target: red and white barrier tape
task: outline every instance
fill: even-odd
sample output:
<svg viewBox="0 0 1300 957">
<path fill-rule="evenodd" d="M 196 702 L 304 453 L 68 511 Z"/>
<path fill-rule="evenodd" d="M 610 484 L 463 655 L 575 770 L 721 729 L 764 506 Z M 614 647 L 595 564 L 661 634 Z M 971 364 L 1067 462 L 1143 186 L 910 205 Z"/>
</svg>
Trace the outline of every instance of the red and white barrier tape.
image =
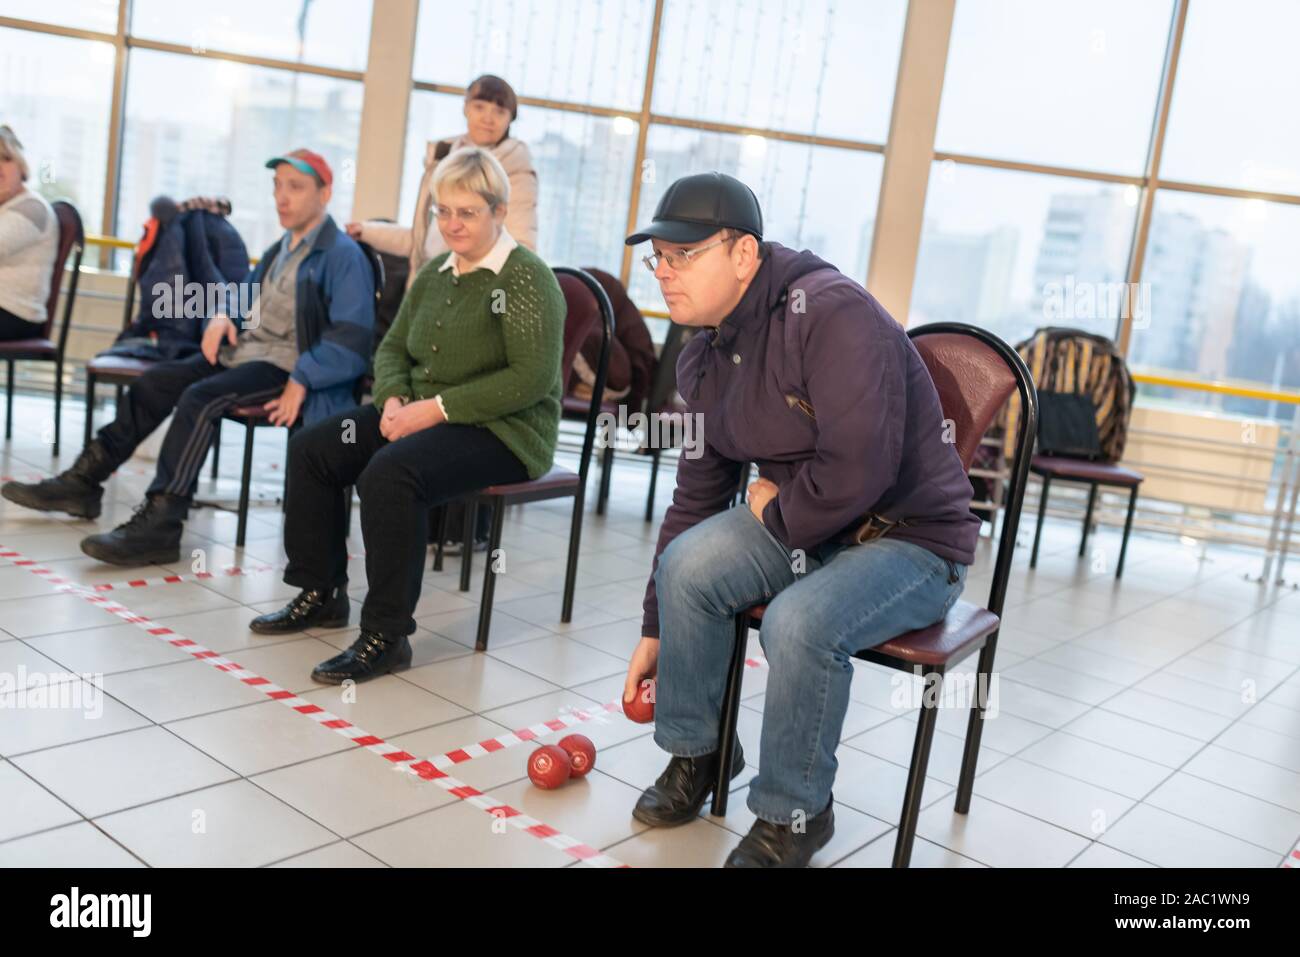
<svg viewBox="0 0 1300 957">
<path fill-rule="evenodd" d="M 1296 846 L 1292 849 L 1283 862 L 1281 866 L 1285 868 L 1293 868 L 1300 869 L 1300 842 L 1297 842 Z"/>
<path fill-rule="evenodd" d="M 571 708 L 548 720 L 455 749 L 427 760 L 437 769 L 445 769 L 494 752 L 532 742 L 547 734 L 578 726 L 593 720 L 600 720 L 607 713 L 622 714 L 622 698 L 587 708 Z M 766 659 L 748 657 L 745 662 L 747 667 L 756 669 L 767 666 Z"/>
<path fill-rule="evenodd" d="M 281 564 L 271 565 L 243 566 L 230 566 L 215 572 L 203 572 L 188 574 L 178 574 L 147 578 L 132 579 L 103 583 L 82 583 L 70 582 L 78 587 L 99 592 L 134 589 L 159 585 L 192 582 L 201 582 L 217 578 L 232 577 L 246 577 L 267 572 L 283 570 L 286 566 Z M 0 566 L 5 565 L 13 566 L 21 563 L 0 559 Z M 363 555 L 348 555 L 349 559 L 363 558 Z"/>
<path fill-rule="evenodd" d="M 40 577 L 61 592 L 76 596 L 123 620 L 136 625 L 148 634 L 233 677 L 324 727 L 349 739 L 352 743 L 382 757 L 394 766 L 425 780 L 432 781 L 450 794 L 475 806 L 589 866 L 600 867 L 625 867 L 620 862 L 592 847 L 547 825 L 447 774 L 430 761 L 424 761 L 285 689 L 175 631 L 134 612 L 117 602 L 68 579 L 11 549 L 0 546 L 0 556 Z"/>
</svg>

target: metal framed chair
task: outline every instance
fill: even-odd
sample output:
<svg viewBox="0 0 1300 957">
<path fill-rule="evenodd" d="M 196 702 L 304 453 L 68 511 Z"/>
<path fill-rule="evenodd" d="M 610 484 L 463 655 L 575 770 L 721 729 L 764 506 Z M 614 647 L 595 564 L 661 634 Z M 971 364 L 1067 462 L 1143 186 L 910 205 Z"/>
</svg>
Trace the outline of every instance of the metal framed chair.
<svg viewBox="0 0 1300 957">
<path fill-rule="evenodd" d="M 227 412 L 224 418 L 244 425 L 245 433 L 242 463 L 240 492 L 237 513 L 236 547 L 244 547 L 251 488 L 251 479 L 254 439 L 257 428 L 270 426 L 270 414 L 261 405 L 236 406 Z M 374 281 L 376 305 L 384 290 L 384 266 L 379 254 L 374 248 L 364 243 L 358 243 L 371 264 Z M 360 400 L 361 388 L 369 382 L 369 375 L 358 379 L 356 399 Z M 285 491 L 282 495 L 282 508 L 287 508 L 287 473 L 286 469 Z M 290 437 L 300 426 L 300 421 L 289 428 Z M 219 429 L 214 443 L 219 442 Z M 214 452 L 214 478 L 216 460 Z"/>
<path fill-rule="evenodd" d="M 565 327 L 566 357 L 560 369 L 567 370 L 573 362 L 567 344 L 572 340 L 575 353 L 593 321 L 600 321 L 602 340 L 577 473 L 557 465 L 545 475 L 530 481 L 488 487 L 469 497 L 464 510 L 464 542 L 471 542 L 479 505 L 490 505 L 494 508 L 483 580 L 475 650 L 487 650 L 496 577 L 493 558 L 502 541 L 505 506 L 552 499 L 573 497 L 573 504 L 561 615 L 561 622 L 571 622 L 586 487 L 605 384 L 614 326 L 613 308 L 605 291 L 595 279 L 583 270 L 569 267 L 553 267 L 565 295 L 567 308 Z M 442 571 L 448 517 L 445 507 L 441 510 L 433 570 Z M 460 590 L 469 591 L 474 549 L 462 548 Z"/>
<path fill-rule="evenodd" d="M 64 201 L 57 201 L 51 204 L 58 222 L 58 242 L 46 310 L 46 316 L 40 336 L 21 340 L 0 341 L 0 357 L 7 363 L 5 426 L 5 440 L 12 438 L 12 420 L 15 361 L 52 362 L 55 366 L 54 389 L 55 410 L 52 455 L 58 457 L 61 437 L 61 408 L 63 392 L 63 368 L 71 315 L 75 302 L 85 241 L 81 217 L 73 205 Z M 71 253 L 73 261 L 57 342 L 50 338 L 55 320 L 66 262 Z"/>
<path fill-rule="evenodd" d="M 1000 622 L 1036 431 L 1037 395 L 1030 373 L 1018 354 L 997 336 L 978 327 L 957 323 L 939 323 L 908 331 L 936 383 L 944 416 L 955 423 L 956 447 L 964 468 L 969 469 L 980 440 L 1010 395 L 1018 393 L 1023 407 L 1018 425 L 1014 458 L 990 593 L 985 608 L 958 599 L 943 620 L 926 628 L 908 632 L 859 653 L 855 657 L 901 671 L 919 673 L 926 684 L 893 857 L 893 867 L 908 867 L 938 712 L 936 704 L 946 671 L 978 650 L 978 688 L 984 688 L 992 671 Z M 720 769 L 710 813 L 725 816 L 749 628 L 760 626 L 765 606 L 756 606 L 736 616 L 733 655 L 725 691 L 720 726 Z M 969 720 L 955 806 L 957 813 L 969 812 L 986 703 L 982 694 L 976 694 Z"/>
<path fill-rule="evenodd" d="M 1121 579 L 1140 486 L 1145 476 L 1138 471 L 1115 464 L 1047 455 L 1035 455 L 1031 462 L 1031 471 L 1041 478 L 1042 485 L 1038 506 L 1036 526 L 1029 567 L 1036 568 L 1042 530 L 1051 484 L 1056 481 L 1088 484 L 1089 491 L 1078 555 L 1084 557 L 1099 487 L 1106 486 L 1128 489 L 1129 496 L 1115 578 Z"/>
</svg>

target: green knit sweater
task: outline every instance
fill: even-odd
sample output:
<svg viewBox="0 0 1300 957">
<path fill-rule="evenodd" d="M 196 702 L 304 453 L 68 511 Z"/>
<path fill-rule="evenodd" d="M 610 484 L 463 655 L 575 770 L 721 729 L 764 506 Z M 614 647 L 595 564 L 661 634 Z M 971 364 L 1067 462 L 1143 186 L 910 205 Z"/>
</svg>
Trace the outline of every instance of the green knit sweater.
<svg viewBox="0 0 1300 957">
<path fill-rule="evenodd" d="M 520 245 L 511 251 L 499 275 L 484 267 L 457 277 L 452 270 L 439 271 L 449 252 L 434 258 L 422 268 L 404 298 L 395 321 L 375 352 L 373 401 L 380 409 L 391 396 L 419 400 L 441 395 L 448 423 L 480 425 L 492 431 L 523 463 L 532 479 L 544 474 L 553 465 L 561 406 L 561 365 L 566 303 L 553 271 L 536 255 Z"/>
</svg>

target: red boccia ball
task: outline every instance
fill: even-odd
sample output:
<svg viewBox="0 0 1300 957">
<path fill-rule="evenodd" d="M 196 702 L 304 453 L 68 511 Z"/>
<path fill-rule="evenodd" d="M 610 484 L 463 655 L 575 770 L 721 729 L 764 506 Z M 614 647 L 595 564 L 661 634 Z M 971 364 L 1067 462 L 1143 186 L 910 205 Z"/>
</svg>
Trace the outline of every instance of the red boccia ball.
<svg viewBox="0 0 1300 957">
<path fill-rule="evenodd" d="M 652 722 L 654 718 L 654 707 L 656 684 L 654 680 L 646 678 L 641 682 L 631 702 L 623 702 L 624 713 L 632 722 L 645 724 Z"/>
<path fill-rule="evenodd" d="M 534 785 L 543 789 L 554 789 L 563 785 L 570 778 L 571 768 L 569 756 L 563 749 L 554 745 L 546 745 L 536 749 L 529 757 L 528 766 L 528 775 Z"/>
<path fill-rule="evenodd" d="M 571 777 L 580 778 L 584 776 L 594 767 L 596 758 L 596 749 L 592 741 L 584 735 L 575 733 L 564 737 L 558 742 L 558 746 L 566 752 L 570 760 L 571 772 Z"/>
</svg>

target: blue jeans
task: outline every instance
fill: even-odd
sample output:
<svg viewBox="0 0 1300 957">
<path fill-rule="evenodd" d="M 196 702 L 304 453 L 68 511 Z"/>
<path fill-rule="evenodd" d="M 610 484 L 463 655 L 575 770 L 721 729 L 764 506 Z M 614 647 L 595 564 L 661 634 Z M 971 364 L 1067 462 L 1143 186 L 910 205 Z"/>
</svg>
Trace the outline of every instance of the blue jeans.
<svg viewBox="0 0 1300 957">
<path fill-rule="evenodd" d="M 713 516 L 682 533 L 662 553 L 656 573 L 660 626 L 655 742 L 675 756 L 692 757 L 717 751 L 721 708 L 734 634 L 734 616 L 739 610 L 767 602 L 759 637 L 769 664 L 758 775 L 749 787 L 748 806 L 761 820 L 788 825 L 798 813 L 809 819 L 827 807 L 837 766 L 836 752 L 849 699 L 853 654 L 942 619 L 963 589 L 967 566 L 941 558 L 921 546 L 885 537 L 860 545 L 825 544 L 814 554 L 794 555 L 743 505 Z"/>
</svg>

